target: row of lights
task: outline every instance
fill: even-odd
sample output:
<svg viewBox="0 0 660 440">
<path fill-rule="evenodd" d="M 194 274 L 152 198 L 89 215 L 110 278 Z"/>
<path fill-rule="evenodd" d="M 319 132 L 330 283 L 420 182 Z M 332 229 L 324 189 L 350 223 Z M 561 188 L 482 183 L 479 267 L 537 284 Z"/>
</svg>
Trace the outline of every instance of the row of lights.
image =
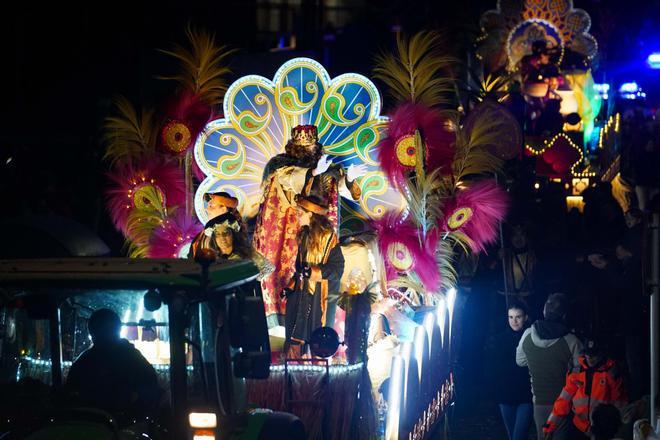
<svg viewBox="0 0 660 440">
<path fill-rule="evenodd" d="M 441 299 L 437 305 L 435 313 L 428 313 L 425 317 L 422 325 L 418 326 L 415 330 L 412 343 L 408 342 L 401 344 L 399 354 L 394 356 L 392 360 L 388 400 L 388 407 L 385 438 L 389 440 L 395 440 L 399 439 L 400 426 L 405 416 L 402 411 L 409 405 L 409 394 L 413 394 L 408 389 L 409 368 L 416 367 L 417 371 L 417 384 L 425 383 L 429 378 L 433 378 L 437 372 L 428 371 L 426 367 L 431 367 L 429 361 L 437 357 L 439 349 L 449 357 L 451 345 L 451 337 L 454 309 L 457 293 L 455 288 L 450 288 L 446 294 L 446 299 Z M 449 318 L 447 346 L 445 348 L 445 324 Z M 433 340 L 437 325 L 440 335 L 440 341 Z"/>
<path fill-rule="evenodd" d="M 579 164 L 584 162 L 584 155 L 581 148 L 576 144 L 564 133 L 558 133 L 553 137 L 549 140 L 543 140 L 544 146 L 541 150 L 537 150 L 533 149 L 530 145 L 526 144 L 525 146 L 526 150 L 532 154 L 533 156 L 537 156 L 541 155 L 554 145 L 555 142 L 561 137 L 562 137 L 574 148 L 579 152 L 580 158 L 572 165 L 570 169 L 572 176 L 577 177 L 595 177 L 596 173 L 587 171 L 581 172 L 577 172 L 575 169 Z"/>
<path fill-rule="evenodd" d="M 326 371 L 326 367 L 317 365 L 288 365 L 285 369 L 285 365 L 270 365 L 270 372 L 272 373 L 277 372 L 290 371 L 298 372 L 302 371 L 317 372 L 321 372 Z M 332 365 L 328 367 L 331 374 L 333 373 L 337 374 L 360 370 L 363 368 L 363 362 L 349 365 Z"/>
<path fill-rule="evenodd" d="M 603 141 L 604 137 L 608 135 L 611 129 L 613 129 L 615 134 L 619 133 L 620 125 L 620 114 L 616 113 L 615 115 L 610 116 L 607 122 L 601 131 L 599 135 L 598 148 L 601 149 L 603 148 Z"/>
<path fill-rule="evenodd" d="M 49 360 L 41 359 L 37 359 L 27 356 L 26 356 L 19 359 L 35 366 L 52 366 L 52 362 Z M 169 370 L 170 366 L 169 364 L 152 364 L 153 368 L 158 371 L 165 371 Z M 61 365 L 65 367 L 69 367 L 72 365 L 72 361 L 63 361 Z M 188 364 L 187 369 L 189 371 L 193 371 L 193 366 Z"/>
</svg>

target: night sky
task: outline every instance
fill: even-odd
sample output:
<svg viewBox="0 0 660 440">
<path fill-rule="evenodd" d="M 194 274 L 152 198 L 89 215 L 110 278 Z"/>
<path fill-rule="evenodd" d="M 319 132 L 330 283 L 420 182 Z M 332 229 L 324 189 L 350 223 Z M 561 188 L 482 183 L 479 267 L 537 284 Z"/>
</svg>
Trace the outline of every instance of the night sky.
<svg viewBox="0 0 660 440">
<path fill-rule="evenodd" d="M 268 53 L 278 35 L 257 34 L 256 0 L 226 0 L 212 2 L 143 1 L 139 2 L 88 2 L 80 6 L 70 6 L 62 2 L 41 5 L 23 2 L 10 14 L 5 14 L 0 29 L 4 46 L 1 72 L 3 83 L 0 129 L 2 212 L 5 216 L 51 212 L 71 217 L 95 230 L 119 254 L 123 238 L 112 230 L 103 206 L 102 195 L 106 165 L 100 159 L 103 151 L 98 139 L 101 122 L 108 113 L 113 95 L 124 94 L 137 105 L 157 103 L 172 93 L 174 84 L 155 79 L 156 75 L 174 72 L 176 66 L 155 49 L 171 47 L 172 43 L 185 43 L 184 28 L 188 22 L 216 32 L 217 42 L 241 49 L 231 62 L 234 77 L 250 73 L 271 77 L 282 61 L 304 53 L 326 63 L 331 76 L 351 70 L 369 75 L 374 53 L 393 42 L 392 25 L 399 24 L 407 32 L 428 28 L 441 28 L 458 53 L 464 52 L 478 31 L 478 20 L 481 12 L 495 7 L 496 1 L 456 1 L 449 5 L 443 1 L 378 1 L 354 2 L 365 6 L 353 10 L 351 24 L 337 33 L 336 41 L 324 53 L 321 38 L 323 32 L 301 19 L 309 9 L 296 10 L 299 52 Z M 660 1 L 629 0 L 616 2 L 575 0 L 574 6 L 587 10 L 592 18 L 592 33 L 607 52 L 602 62 L 609 74 L 650 83 L 655 80 L 649 76 L 637 78 L 641 54 L 654 48 L 660 50 Z"/>
</svg>

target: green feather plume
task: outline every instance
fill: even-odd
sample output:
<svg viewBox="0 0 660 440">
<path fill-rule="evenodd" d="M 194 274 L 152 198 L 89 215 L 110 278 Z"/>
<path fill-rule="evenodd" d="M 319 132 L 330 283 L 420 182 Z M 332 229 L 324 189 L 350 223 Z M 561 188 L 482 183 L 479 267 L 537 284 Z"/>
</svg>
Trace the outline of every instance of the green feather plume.
<svg viewBox="0 0 660 440">
<path fill-rule="evenodd" d="M 114 99 L 115 115 L 107 117 L 103 125 L 103 134 L 102 138 L 106 148 L 104 159 L 110 161 L 111 165 L 124 164 L 143 156 L 154 154 L 157 136 L 157 130 L 154 112 L 150 110 L 143 110 L 140 115 L 132 104 L 122 95 Z"/>
<path fill-rule="evenodd" d="M 168 213 L 161 196 L 159 192 L 155 187 L 149 186 L 145 186 L 140 193 L 142 201 L 140 209 L 134 209 L 129 215 L 127 221 L 126 234 L 127 238 L 126 242 L 128 256 L 132 258 L 141 258 L 146 257 L 148 252 L 150 239 L 153 232 L 173 210 Z"/>
<path fill-rule="evenodd" d="M 502 165 L 502 160 L 488 151 L 487 147 L 496 144 L 503 135 L 502 131 L 504 126 L 500 121 L 487 118 L 477 118 L 468 133 L 463 127 L 458 128 L 456 132 L 456 152 L 452 166 L 453 173 L 456 184 L 458 184 L 470 175 L 491 174 L 500 170 Z"/>
<path fill-rule="evenodd" d="M 397 49 L 395 53 L 382 53 L 376 57 L 376 66 L 374 70 L 374 76 L 382 81 L 389 87 L 389 91 L 396 102 L 407 102 L 420 103 L 429 107 L 433 107 L 449 103 L 449 97 L 455 90 L 455 82 L 447 73 L 456 62 L 454 57 L 443 54 L 443 41 L 436 32 L 421 32 L 410 38 L 397 34 Z"/>
<path fill-rule="evenodd" d="M 183 70 L 180 74 L 172 76 L 161 76 L 159 79 L 174 80 L 190 90 L 208 105 L 219 105 L 227 89 L 223 76 L 231 71 L 223 64 L 226 57 L 235 52 L 235 49 L 228 49 L 224 46 L 216 46 L 214 39 L 214 35 L 203 30 L 199 30 L 188 26 L 186 30 L 186 34 L 190 43 L 190 49 L 175 44 L 173 50 L 159 50 L 162 52 L 175 58 L 181 62 Z"/>
</svg>

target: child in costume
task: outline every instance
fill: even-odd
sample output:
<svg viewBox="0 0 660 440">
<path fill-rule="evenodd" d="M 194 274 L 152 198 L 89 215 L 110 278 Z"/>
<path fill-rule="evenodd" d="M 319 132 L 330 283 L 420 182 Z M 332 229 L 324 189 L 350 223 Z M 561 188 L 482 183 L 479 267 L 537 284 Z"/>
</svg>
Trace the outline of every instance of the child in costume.
<svg viewBox="0 0 660 440">
<path fill-rule="evenodd" d="M 316 196 L 304 196 L 299 194 L 295 198 L 298 209 L 298 220 L 301 228 L 297 235 L 298 248 L 295 264 L 295 274 L 285 290 L 287 298 L 285 321 L 286 333 L 285 353 L 293 345 L 305 345 L 309 340 L 312 332 L 319 327 L 332 324 L 326 323 L 328 295 L 338 295 L 344 264 L 344 259 L 333 227 L 326 217 L 328 206 Z M 305 349 L 300 349 L 300 355 L 304 354 Z"/>
<path fill-rule="evenodd" d="M 209 219 L 204 228 L 195 238 L 190 246 L 189 258 L 195 258 L 202 249 L 213 249 L 220 260 L 236 260 L 250 258 L 252 254 L 251 247 L 248 241 L 246 229 L 237 210 L 238 200 L 225 192 L 207 193 L 205 197 L 207 201 L 206 211 Z"/>
</svg>

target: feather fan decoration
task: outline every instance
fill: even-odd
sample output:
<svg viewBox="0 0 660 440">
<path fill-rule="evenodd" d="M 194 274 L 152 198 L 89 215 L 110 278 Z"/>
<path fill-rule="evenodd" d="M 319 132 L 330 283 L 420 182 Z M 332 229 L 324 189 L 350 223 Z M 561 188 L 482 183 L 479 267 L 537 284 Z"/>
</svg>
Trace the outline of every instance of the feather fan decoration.
<svg viewBox="0 0 660 440">
<path fill-rule="evenodd" d="M 110 161 L 111 165 L 123 165 L 147 156 L 151 156 L 155 152 L 156 136 L 156 130 L 154 114 L 152 110 L 144 110 L 139 114 L 132 104 L 124 97 L 120 96 L 114 99 L 116 114 L 105 119 L 103 130 L 103 141 L 106 146 L 106 151 L 103 158 Z"/>
<path fill-rule="evenodd" d="M 432 107 L 448 103 L 448 98 L 454 91 L 454 81 L 449 75 L 439 76 L 439 72 L 448 72 L 456 62 L 455 58 L 442 54 L 443 42 L 438 34 L 434 32 L 421 32 L 410 38 L 397 34 L 397 49 L 395 53 L 382 53 L 376 57 L 376 66 L 374 70 L 374 76 L 384 82 L 389 88 L 389 92 L 397 102 L 410 102 L 422 104 L 428 107 Z"/>
<path fill-rule="evenodd" d="M 167 218 L 158 226 L 155 229 L 151 235 L 148 253 L 149 258 L 178 258 L 182 257 L 181 252 L 185 250 L 191 243 L 194 238 L 202 229 L 202 225 L 186 214 L 184 209 L 178 209 L 174 215 Z"/>
<path fill-rule="evenodd" d="M 374 222 L 374 229 L 378 232 L 380 251 L 385 261 L 386 274 L 388 281 L 396 280 L 400 273 L 415 273 L 427 291 L 436 292 L 439 286 L 439 274 L 435 260 L 435 250 L 438 240 L 437 233 L 428 234 L 426 241 L 420 244 L 420 236 L 417 229 L 409 221 L 403 220 L 397 212 L 389 211 L 382 218 Z"/>
<path fill-rule="evenodd" d="M 157 158 L 151 158 L 138 165 L 128 165 L 116 167 L 107 175 L 111 183 L 106 193 L 107 201 L 107 207 L 115 227 L 127 236 L 128 217 L 132 211 L 138 209 L 163 212 L 166 207 L 172 207 L 185 203 L 185 189 L 183 173 L 175 163 Z"/>
<path fill-rule="evenodd" d="M 214 39 L 214 35 L 205 31 L 194 29 L 188 25 L 186 32 L 191 48 L 190 50 L 176 44 L 172 51 L 164 50 L 160 51 L 177 59 L 181 62 L 183 69 L 181 74 L 173 76 L 161 76 L 160 79 L 174 80 L 180 83 L 184 88 L 189 90 L 202 102 L 210 106 L 220 104 L 227 88 L 226 84 L 222 77 L 231 71 L 223 63 L 226 57 L 235 52 L 223 46 L 216 46 Z"/>
<path fill-rule="evenodd" d="M 445 209 L 446 215 L 442 226 L 445 231 L 464 234 L 470 247 L 474 253 L 485 250 L 486 245 L 495 241 L 498 236 L 498 223 L 504 219 L 508 204 L 508 194 L 490 179 L 472 184 L 468 189 L 461 190 L 456 193 L 455 197 L 447 201 Z"/>
<path fill-rule="evenodd" d="M 424 105 L 407 102 L 399 105 L 391 116 L 388 124 L 387 135 L 380 145 L 378 155 L 381 166 L 393 186 L 401 189 L 404 184 L 406 172 L 415 169 L 417 157 L 415 134 L 417 129 L 420 133 L 420 137 L 424 144 L 424 156 L 425 168 L 427 172 L 440 169 L 446 173 L 451 171 L 450 167 L 454 154 L 454 148 L 455 134 L 447 129 L 445 121 L 439 112 Z"/>
</svg>

